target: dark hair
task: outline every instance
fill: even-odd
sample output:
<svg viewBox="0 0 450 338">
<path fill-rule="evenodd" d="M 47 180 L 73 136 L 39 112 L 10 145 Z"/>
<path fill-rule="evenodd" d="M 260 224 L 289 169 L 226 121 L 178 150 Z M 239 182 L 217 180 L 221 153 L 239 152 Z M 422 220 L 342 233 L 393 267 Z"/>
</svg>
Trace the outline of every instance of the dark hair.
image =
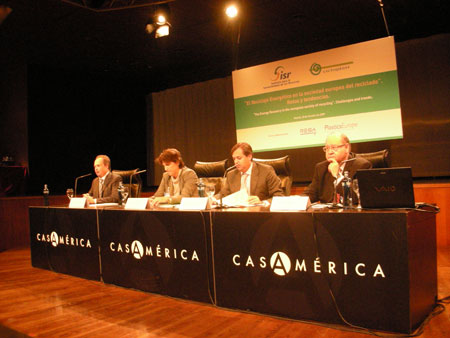
<svg viewBox="0 0 450 338">
<path fill-rule="evenodd" d="M 100 155 L 96 156 L 95 160 L 99 159 L 100 157 L 103 160 L 103 164 L 110 170 L 111 170 L 111 162 L 110 158 L 106 155 Z"/>
<path fill-rule="evenodd" d="M 231 150 L 231 155 L 239 148 L 241 148 L 245 156 L 248 156 L 253 154 L 252 148 L 249 143 L 243 142 L 241 142 L 234 145 Z"/>
<path fill-rule="evenodd" d="M 184 167 L 184 163 L 180 153 L 177 149 L 173 148 L 168 148 L 163 151 L 155 161 L 162 165 L 164 165 L 164 161 L 166 163 L 171 162 L 175 162 L 173 163 L 179 162 L 179 168 L 183 168 Z"/>
</svg>

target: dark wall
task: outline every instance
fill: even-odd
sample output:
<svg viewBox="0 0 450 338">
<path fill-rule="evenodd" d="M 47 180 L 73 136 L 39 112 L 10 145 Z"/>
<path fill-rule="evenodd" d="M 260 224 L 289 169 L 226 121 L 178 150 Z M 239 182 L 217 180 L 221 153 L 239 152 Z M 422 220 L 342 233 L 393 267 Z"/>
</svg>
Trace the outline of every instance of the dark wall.
<svg viewBox="0 0 450 338">
<path fill-rule="evenodd" d="M 64 193 L 66 188 L 73 187 L 75 177 L 89 172 L 93 173 L 93 162 L 96 154 L 107 154 L 112 159 L 112 169 L 146 168 L 146 144 L 145 140 L 146 124 L 145 94 L 139 85 L 126 78 L 106 73 L 79 73 L 46 68 L 39 66 L 29 66 L 28 79 L 28 113 L 30 178 L 29 193 L 41 193 L 44 183 L 48 184 L 51 193 Z M 86 192 L 93 177 L 80 180 L 78 192 Z"/>
<path fill-rule="evenodd" d="M 0 159 L 4 156 L 12 156 L 16 165 L 28 166 L 28 146 L 27 123 L 27 67 L 25 61 L 20 52 L 15 49 L 8 49 L 0 44 Z"/>
</svg>

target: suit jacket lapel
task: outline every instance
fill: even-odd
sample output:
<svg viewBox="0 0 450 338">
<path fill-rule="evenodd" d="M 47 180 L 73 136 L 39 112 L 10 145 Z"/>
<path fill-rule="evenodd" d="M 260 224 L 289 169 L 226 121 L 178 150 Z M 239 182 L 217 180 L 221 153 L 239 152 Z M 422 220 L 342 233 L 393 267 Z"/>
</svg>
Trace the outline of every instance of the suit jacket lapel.
<svg viewBox="0 0 450 338">
<path fill-rule="evenodd" d="M 110 194 L 109 187 L 111 186 L 110 183 L 112 179 L 112 174 L 110 171 L 104 180 L 103 185 L 103 196 L 108 195 Z"/>
</svg>

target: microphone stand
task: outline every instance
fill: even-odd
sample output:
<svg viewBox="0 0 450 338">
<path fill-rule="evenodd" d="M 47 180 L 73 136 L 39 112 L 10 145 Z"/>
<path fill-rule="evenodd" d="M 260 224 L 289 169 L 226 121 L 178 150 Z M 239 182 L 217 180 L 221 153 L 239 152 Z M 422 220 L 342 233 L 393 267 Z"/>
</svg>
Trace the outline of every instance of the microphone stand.
<svg viewBox="0 0 450 338">
<path fill-rule="evenodd" d="M 90 176 L 93 174 L 91 173 L 83 175 L 82 175 L 78 177 L 75 179 L 74 190 L 74 197 L 78 196 L 77 195 L 77 183 L 79 179 Z"/>
<path fill-rule="evenodd" d="M 234 165 L 226 169 L 222 178 L 224 181 L 226 178 L 227 173 L 236 167 L 236 165 Z M 227 207 L 223 206 L 223 200 L 222 200 L 223 198 L 221 193 L 219 191 L 220 195 L 220 202 L 217 207 L 217 209 L 223 209 Z"/>
<path fill-rule="evenodd" d="M 140 170 L 142 171 L 138 171 L 130 176 L 130 197 L 133 197 L 131 196 L 132 190 L 131 188 L 132 184 L 132 178 L 137 175 L 143 173 L 147 171 L 148 170 Z M 136 197 L 138 197 L 137 195 Z"/>
</svg>

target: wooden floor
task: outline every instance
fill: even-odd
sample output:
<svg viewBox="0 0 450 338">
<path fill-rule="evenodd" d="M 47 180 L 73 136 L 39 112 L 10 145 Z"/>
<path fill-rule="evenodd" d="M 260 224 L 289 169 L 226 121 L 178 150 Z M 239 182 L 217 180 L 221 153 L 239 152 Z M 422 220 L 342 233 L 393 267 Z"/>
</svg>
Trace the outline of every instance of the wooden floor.
<svg viewBox="0 0 450 338">
<path fill-rule="evenodd" d="M 0 327 L 0 337 L 177 337 L 354 337 L 367 337 L 367 335 L 308 323 L 303 323 L 254 314 L 231 311 L 210 306 L 122 288 L 38 269 L 31 267 L 29 249 L 14 249 L 0 253 Z M 450 295 L 450 248 L 438 250 L 438 277 L 439 299 Z M 450 337 L 450 308 L 429 321 L 421 337 Z"/>
</svg>

